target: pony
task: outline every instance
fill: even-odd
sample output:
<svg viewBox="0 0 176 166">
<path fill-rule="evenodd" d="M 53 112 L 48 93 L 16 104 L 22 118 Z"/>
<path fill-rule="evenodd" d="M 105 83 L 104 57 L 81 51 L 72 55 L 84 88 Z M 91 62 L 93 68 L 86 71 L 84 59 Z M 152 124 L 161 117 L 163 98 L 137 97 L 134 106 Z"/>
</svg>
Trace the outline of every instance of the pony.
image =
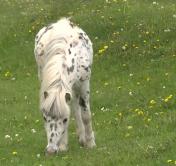
<svg viewBox="0 0 176 166">
<path fill-rule="evenodd" d="M 62 18 L 56 22 L 42 28 L 37 34 L 35 38 L 35 45 L 34 52 L 36 61 L 38 68 L 38 76 L 41 84 L 40 91 L 40 110 L 42 113 L 44 120 L 47 138 L 46 155 L 50 155 L 59 152 L 68 150 L 68 129 L 70 117 L 70 112 L 74 112 L 78 138 L 81 145 L 88 148 L 92 148 L 96 146 L 94 134 L 92 127 L 90 105 L 90 86 L 91 68 L 93 60 L 93 52 L 92 43 L 88 36 L 82 29 L 75 25 L 67 18 Z"/>
</svg>

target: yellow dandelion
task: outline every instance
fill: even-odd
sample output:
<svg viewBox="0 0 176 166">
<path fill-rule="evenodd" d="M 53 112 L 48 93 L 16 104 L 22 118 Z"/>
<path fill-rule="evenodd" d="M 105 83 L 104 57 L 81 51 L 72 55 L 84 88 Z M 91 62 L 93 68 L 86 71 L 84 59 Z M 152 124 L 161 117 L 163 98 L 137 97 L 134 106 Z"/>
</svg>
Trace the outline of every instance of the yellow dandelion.
<svg viewBox="0 0 176 166">
<path fill-rule="evenodd" d="M 144 33 L 148 35 L 149 33 L 149 31 L 147 31 Z"/>
<path fill-rule="evenodd" d="M 122 114 L 121 112 L 118 114 L 121 118 L 122 116 Z"/>
<path fill-rule="evenodd" d="M 17 152 L 15 151 L 12 152 L 13 155 L 17 155 Z"/>
<path fill-rule="evenodd" d="M 108 49 L 108 46 L 106 45 L 105 44 L 104 49 Z"/>
<path fill-rule="evenodd" d="M 151 100 L 150 103 L 151 104 L 153 105 L 157 103 L 156 102 L 155 100 Z"/>
<path fill-rule="evenodd" d="M 8 70 L 5 74 L 5 77 L 10 77 L 11 75 L 11 74 Z"/>
<path fill-rule="evenodd" d="M 149 122 L 152 120 L 149 118 L 146 120 Z"/>
<path fill-rule="evenodd" d="M 170 159 L 166 161 L 168 162 L 166 163 L 171 163 L 173 161 Z"/>
<path fill-rule="evenodd" d="M 141 110 L 137 112 L 138 115 L 141 116 L 139 115 L 144 115 L 144 112 Z"/>
<path fill-rule="evenodd" d="M 150 78 L 148 76 L 146 80 L 149 81 L 150 81 Z"/>
</svg>

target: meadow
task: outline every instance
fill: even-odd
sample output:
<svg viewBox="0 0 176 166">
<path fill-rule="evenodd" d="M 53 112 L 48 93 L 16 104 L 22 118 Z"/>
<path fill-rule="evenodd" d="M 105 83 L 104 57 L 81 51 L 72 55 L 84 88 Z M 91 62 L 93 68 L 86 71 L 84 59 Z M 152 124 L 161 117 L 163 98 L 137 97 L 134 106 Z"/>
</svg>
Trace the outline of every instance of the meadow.
<svg viewBox="0 0 176 166">
<path fill-rule="evenodd" d="M 157 1 L 147 0 L 49 0 L 1 0 L 0 5 L 0 98 L 0 166 L 83 166 L 163 166 L 176 165 L 176 4 L 175 0 L 159 0 Z M 46 143 L 46 137 L 41 114 L 39 110 L 39 90 L 40 86 L 37 76 L 37 69 L 33 53 L 35 35 L 43 26 L 55 21 L 62 17 L 71 17 L 72 21 L 86 31 L 93 43 L 94 49 L 94 62 L 92 70 L 91 89 L 91 106 L 93 122 L 93 127 L 95 131 L 97 148 L 91 150 L 80 147 L 76 138 L 74 118 L 71 118 L 69 130 L 69 151 L 55 156 L 47 157 L 43 154 Z"/>
</svg>

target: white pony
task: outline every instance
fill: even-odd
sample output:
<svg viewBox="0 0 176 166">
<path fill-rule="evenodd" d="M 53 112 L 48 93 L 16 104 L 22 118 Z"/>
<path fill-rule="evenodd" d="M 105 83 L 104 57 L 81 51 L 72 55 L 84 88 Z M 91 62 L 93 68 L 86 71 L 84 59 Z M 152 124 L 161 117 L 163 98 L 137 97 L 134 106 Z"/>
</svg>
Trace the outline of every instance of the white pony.
<svg viewBox="0 0 176 166">
<path fill-rule="evenodd" d="M 68 149 L 68 132 L 68 128 L 70 113 L 70 106 L 73 111 L 75 115 L 77 129 L 77 133 L 79 138 L 79 143 L 84 146 L 91 148 L 95 146 L 95 142 L 94 133 L 92 129 L 91 118 L 91 114 L 90 110 L 89 99 L 90 90 L 89 85 L 91 72 L 91 68 L 93 56 L 92 44 L 90 40 L 84 31 L 71 23 L 69 19 L 63 18 L 57 22 L 44 27 L 40 30 L 36 36 L 35 41 L 35 56 L 38 67 L 38 72 L 39 78 L 41 82 L 40 99 L 40 110 L 42 111 L 45 122 L 45 127 L 47 135 L 48 144 L 46 148 L 46 154 L 52 154 L 60 151 L 64 151 Z"/>
</svg>

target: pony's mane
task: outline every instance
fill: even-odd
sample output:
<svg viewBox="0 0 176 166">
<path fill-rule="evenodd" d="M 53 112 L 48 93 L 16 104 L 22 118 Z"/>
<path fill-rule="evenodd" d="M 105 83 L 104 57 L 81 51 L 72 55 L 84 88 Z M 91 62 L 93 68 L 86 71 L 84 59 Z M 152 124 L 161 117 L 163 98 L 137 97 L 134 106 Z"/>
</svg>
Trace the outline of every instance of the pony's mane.
<svg viewBox="0 0 176 166">
<path fill-rule="evenodd" d="M 66 39 L 63 37 L 55 37 L 55 38 L 48 42 L 48 43 L 45 47 L 44 55 L 45 57 L 44 62 L 44 66 L 42 72 L 41 93 L 41 103 L 41 108 L 45 113 L 50 115 L 51 116 L 56 116 L 56 117 L 61 116 L 62 113 L 63 115 L 62 109 L 63 111 L 65 106 L 66 107 L 65 97 L 65 93 L 69 91 L 70 94 L 70 90 L 66 88 L 68 87 L 64 81 L 63 74 L 63 65 L 65 60 L 66 48 L 66 43 L 65 45 Z"/>
</svg>

